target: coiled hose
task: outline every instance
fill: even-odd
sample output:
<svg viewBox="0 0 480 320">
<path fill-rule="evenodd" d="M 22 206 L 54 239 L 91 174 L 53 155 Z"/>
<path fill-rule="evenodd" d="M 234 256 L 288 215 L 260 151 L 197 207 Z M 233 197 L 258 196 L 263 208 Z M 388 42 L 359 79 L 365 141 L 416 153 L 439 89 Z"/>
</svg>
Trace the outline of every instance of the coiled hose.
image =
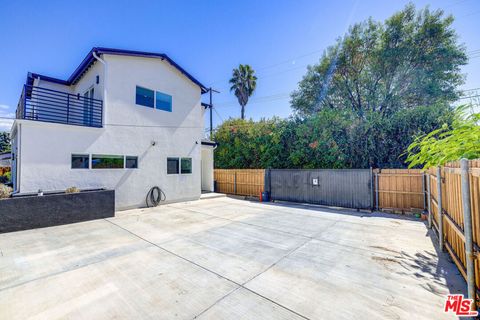
<svg viewBox="0 0 480 320">
<path fill-rule="evenodd" d="M 151 188 L 147 194 L 146 199 L 146 206 L 149 207 L 154 207 L 158 206 L 161 201 L 165 201 L 166 200 L 166 196 L 164 192 L 157 186 L 155 186 Z"/>
</svg>

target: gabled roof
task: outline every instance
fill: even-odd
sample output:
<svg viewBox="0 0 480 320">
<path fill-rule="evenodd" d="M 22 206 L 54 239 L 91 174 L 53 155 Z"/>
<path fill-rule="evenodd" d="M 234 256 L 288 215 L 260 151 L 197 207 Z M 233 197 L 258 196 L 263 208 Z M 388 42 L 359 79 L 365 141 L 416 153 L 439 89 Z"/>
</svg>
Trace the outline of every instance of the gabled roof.
<svg viewBox="0 0 480 320">
<path fill-rule="evenodd" d="M 196 79 L 166 55 L 162 53 L 157 53 L 137 51 L 117 49 L 98 47 L 94 47 L 88 54 L 70 77 L 66 80 L 59 79 L 29 72 L 27 78 L 27 84 L 32 85 L 33 83 L 33 78 L 39 77 L 43 80 L 64 85 L 72 85 L 78 82 L 82 76 L 95 61 L 94 52 L 98 55 L 105 54 L 131 56 L 154 58 L 165 60 L 189 79 L 201 88 L 202 94 L 207 92 L 209 90 Z"/>
</svg>

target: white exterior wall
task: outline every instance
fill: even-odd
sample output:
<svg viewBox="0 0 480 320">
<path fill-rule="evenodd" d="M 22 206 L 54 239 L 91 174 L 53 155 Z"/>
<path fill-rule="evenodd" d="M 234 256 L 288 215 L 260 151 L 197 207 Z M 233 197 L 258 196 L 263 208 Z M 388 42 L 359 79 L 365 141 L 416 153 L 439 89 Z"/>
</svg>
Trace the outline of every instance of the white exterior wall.
<svg viewBox="0 0 480 320">
<path fill-rule="evenodd" d="M 103 128 L 93 128 L 23 120 L 17 121 L 16 125 L 22 123 L 22 137 L 20 188 L 20 193 L 54 190 L 63 190 L 72 186 L 83 188 L 105 187 L 116 190 L 116 209 L 144 206 L 146 194 L 152 186 L 158 186 L 165 192 L 168 202 L 199 198 L 201 191 L 201 139 L 203 135 L 203 109 L 200 104 L 201 91 L 199 87 L 169 64 L 158 59 L 111 55 L 101 56 L 107 61 L 108 67 L 106 77 L 103 73 L 103 65 L 97 61 L 82 79 L 71 91 L 82 94 L 95 82 L 95 76 L 100 74 L 100 84 L 95 86 L 95 98 L 99 99 L 103 98 L 103 84 L 105 80 L 107 95 Z M 95 154 L 139 156 L 138 169 L 71 169 L 71 154 Z M 172 112 L 164 111 L 136 105 L 135 101 L 136 85 L 163 92 L 172 96 Z M 192 157 L 193 174 L 167 175 L 167 157 Z M 157 143 L 152 147 L 152 140 Z M 44 87 L 45 81 L 39 84 Z"/>
<path fill-rule="evenodd" d="M 103 100 L 104 80 L 104 69 L 102 64 L 97 61 L 92 65 L 89 69 L 75 85 L 69 86 L 51 82 L 44 80 L 36 78 L 34 80 L 33 85 L 49 89 L 54 90 L 70 93 L 75 95 L 80 93 L 81 97 L 89 88 L 94 87 L 94 98 L 96 99 Z M 99 84 L 96 84 L 96 78 L 97 74 L 100 78 Z"/>
</svg>

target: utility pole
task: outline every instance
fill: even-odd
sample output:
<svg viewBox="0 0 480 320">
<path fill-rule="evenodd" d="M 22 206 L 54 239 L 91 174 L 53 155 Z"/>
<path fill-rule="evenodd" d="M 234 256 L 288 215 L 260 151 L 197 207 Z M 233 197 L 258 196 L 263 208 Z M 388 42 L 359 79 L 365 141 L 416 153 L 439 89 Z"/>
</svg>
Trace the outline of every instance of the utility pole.
<svg viewBox="0 0 480 320">
<path fill-rule="evenodd" d="M 209 106 L 210 124 L 210 135 L 209 139 L 213 141 L 213 103 L 212 94 L 213 92 L 217 93 L 221 93 L 220 92 L 210 87 L 208 90 L 209 92 Z"/>
<path fill-rule="evenodd" d="M 212 142 L 213 136 L 213 113 L 212 96 L 212 89 L 210 86 L 209 91 L 209 105 L 210 123 L 210 136 L 209 138 Z"/>
</svg>

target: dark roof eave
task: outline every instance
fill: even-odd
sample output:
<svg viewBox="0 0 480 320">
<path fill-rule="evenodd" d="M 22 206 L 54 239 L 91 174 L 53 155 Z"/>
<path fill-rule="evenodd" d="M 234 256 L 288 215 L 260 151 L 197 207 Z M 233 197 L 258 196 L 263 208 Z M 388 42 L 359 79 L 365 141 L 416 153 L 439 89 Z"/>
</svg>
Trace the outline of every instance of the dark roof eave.
<svg viewBox="0 0 480 320">
<path fill-rule="evenodd" d="M 201 141 L 202 146 L 203 145 L 206 145 L 215 147 L 218 146 L 218 143 L 213 141 Z"/>
<path fill-rule="evenodd" d="M 63 80 L 42 75 L 35 73 L 28 73 L 27 84 L 32 85 L 33 83 L 33 78 L 38 77 L 44 80 L 65 85 L 71 85 L 76 83 L 86 71 L 94 62 L 96 60 L 93 55 L 93 51 L 97 54 L 107 54 L 118 55 L 135 56 L 153 58 L 158 58 L 165 60 L 189 79 L 201 88 L 201 94 L 208 92 L 208 89 L 184 69 L 166 55 L 164 54 L 147 52 L 117 49 L 98 47 L 94 47 L 88 54 L 81 63 L 67 80 Z"/>
</svg>

